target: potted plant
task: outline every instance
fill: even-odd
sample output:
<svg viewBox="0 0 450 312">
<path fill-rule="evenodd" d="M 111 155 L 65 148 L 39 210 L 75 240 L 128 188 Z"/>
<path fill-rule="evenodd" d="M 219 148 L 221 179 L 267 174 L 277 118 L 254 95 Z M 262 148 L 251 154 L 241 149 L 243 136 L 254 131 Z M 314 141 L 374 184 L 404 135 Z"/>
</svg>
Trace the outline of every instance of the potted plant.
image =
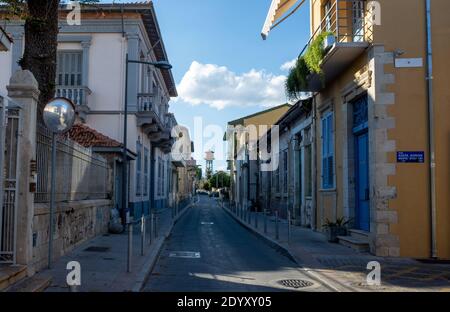
<svg viewBox="0 0 450 312">
<path fill-rule="evenodd" d="M 338 242 L 338 236 L 343 236 L 347 235 L 347 224 L 351 221 L 349 220 L 345 221 L 344 217 L 340 217 L 342 218 L 338 218 L 335 222 L 331 222 L 327 218 L 325 223 L 323 226 L 325 230 L 326 235 L 329 242 Z"/>
</svg>

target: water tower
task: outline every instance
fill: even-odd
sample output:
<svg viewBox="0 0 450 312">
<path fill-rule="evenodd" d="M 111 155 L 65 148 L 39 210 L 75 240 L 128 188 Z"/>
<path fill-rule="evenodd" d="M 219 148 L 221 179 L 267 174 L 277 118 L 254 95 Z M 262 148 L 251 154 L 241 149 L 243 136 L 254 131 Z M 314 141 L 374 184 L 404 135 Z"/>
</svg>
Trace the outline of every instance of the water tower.
<svg viewBox="0 0 450 312">
<path fill-rule="evenodd" d="M 208 180 L 212 175 L 213 171 L 213 163 L 215 158 L 214 157 L 214 152 L 212 151 L 207 151 L 206 153 L 205 151 L 206 169 L 206 176 Z"/>
</svg>

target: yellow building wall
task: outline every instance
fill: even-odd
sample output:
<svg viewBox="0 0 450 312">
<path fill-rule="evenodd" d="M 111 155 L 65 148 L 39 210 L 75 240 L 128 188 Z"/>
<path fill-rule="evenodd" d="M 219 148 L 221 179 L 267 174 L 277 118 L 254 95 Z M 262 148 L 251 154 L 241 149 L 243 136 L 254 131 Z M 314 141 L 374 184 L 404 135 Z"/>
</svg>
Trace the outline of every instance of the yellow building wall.
<svg viewBox="0 0 450 312">
<path fill-rule="evenodd" d="M 389 209 L 395 210 L 398 215 L 398 222 L 389 226 L 390 234 L 398 235 L 400 243 L 400 257 L 430 258 L 431 244 L 429 174 L 428 132 L 426 74 L 425 0 L 380 0 L 381 8 L 381 25 L 374 28 L 373 43 L 384 45 L 385 52 L 404 51 L 400 58 L 423 58 L 424 66 L 420 68 L 395 68 L 393 64 L 383 66 L 386 74 L 394 74 L 395 82 L 381 92 L 394 92 L 396 104 L 388 106 L 388 114 L 395 119 L 395 127 L 388 130 L 388 140 L 396 140 L 396 151 L 424 151 L 426 156 L 425 164 L 404 164 L 396 163 L 396 156 L 394 152 L 388 154 L 388 162 L 394 164 L 396 168 L 395 175 L 388 176 L 388 186 L 396 186 L 397 197 L 388 201 Z M 448 16 L 450 9 L 450 0 L 432 0 L 432 18 L 434 87 L 436 158 L 437 224 L 437 249 L 439 258 L 450 259 L 450 102 L 450 90 L 449 85 L 450 77 L 450 20 Z M 342 216 L 344 212 L 343 186 L 342 149 L 342 140 L 345 134 L 341 129 L 343 117 L 341 109 L 342 101 L 340 90 L 355 77 L 355 73 L 368 63 L 368 54 L 364 53 L 343 74 L 316 97 L 318 107 L 326 100 L 333 99 L 335 119 L 335 158 L 336 188 L 334 202 L 329 192 L 321 192 L 321 163 L 320 158 L 321 152 L 320 127 L 317 123 L 317 155 L 318 189 L 317 226 L 320 230 L 325 217 Z M 312 17 L 313 28 L 316 29 L 320 20 L 319 15 L 322 10 L 321 6 L 323 1 L 313 0 Z"/>
</svg>

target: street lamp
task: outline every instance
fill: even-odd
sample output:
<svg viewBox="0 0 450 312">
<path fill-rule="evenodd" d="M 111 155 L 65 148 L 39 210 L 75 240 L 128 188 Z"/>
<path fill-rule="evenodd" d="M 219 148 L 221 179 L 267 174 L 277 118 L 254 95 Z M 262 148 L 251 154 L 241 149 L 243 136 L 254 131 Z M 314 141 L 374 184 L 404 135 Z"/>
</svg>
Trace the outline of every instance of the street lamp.
<svg viewBox="0 0 450 312">
<path fill-rule="evenodd" d="M 154 66 L 155 68 L 163 70 L 168 70 L 172 69 L 172 65 L 166 61 L 149 62 L 134 60 L 130 60 L 127 53 L 126 58 L 125 85 L 124 118 L 123 143 L 123 160 L 122 181 L 123 179 L 122 188 L 122 210 L 121 215 L 123 224 L 127 224 L 127 215 L 126 214 L 128 210 L 128 200 L 127 195 L 128 181 L 127 168 L 128 170 L 127 147 L 127 127 L 128 105 L 128 72 L 129 64 L 141 64 Z"/>
</svg>

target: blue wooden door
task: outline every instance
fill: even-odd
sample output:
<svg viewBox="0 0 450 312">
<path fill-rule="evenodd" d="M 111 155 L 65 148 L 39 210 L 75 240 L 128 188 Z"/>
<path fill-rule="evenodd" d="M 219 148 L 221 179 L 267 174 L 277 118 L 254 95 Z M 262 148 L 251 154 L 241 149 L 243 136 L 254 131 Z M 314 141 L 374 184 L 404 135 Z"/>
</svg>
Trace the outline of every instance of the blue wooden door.
<svg viewBox="0 0 450 312">
<path fill-rule="evenodd" d="M 369 176 L 368 153 L 368 132 L 366 131 L 356 135 L 355 140 L 356 138 L 356 223 L 357 227 L 361 230 L 370 231 L 370 207 L 369 203 L 370 199 L 369 184 Z"/>
</svg>

